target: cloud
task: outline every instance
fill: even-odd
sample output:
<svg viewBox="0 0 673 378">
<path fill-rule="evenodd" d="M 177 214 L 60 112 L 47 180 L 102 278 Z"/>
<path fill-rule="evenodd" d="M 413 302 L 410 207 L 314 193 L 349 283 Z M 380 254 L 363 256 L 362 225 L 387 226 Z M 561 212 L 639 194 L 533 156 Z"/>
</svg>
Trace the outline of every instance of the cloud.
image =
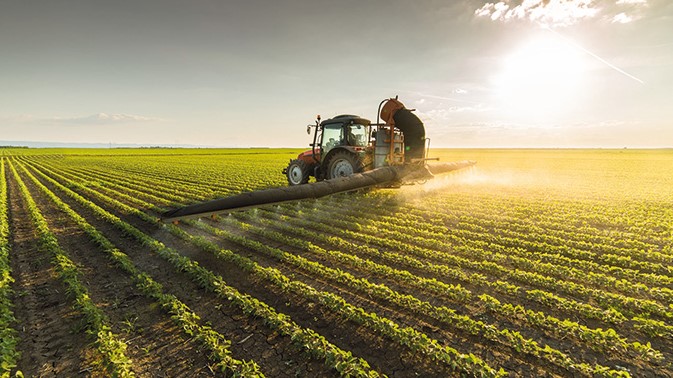
<svg viewBox="0 0 673 378">
<path fill-rule="evenodd" d="M 619 12 L 611 18 L 611 23 L 619 23 L 624 24 L 632 22 L 640 19 L 644 17 L 646 11 L 649 6 L 648 0 L 618 0 L 616 3 L 617 7 L 615 8 L 615 12 Z"/>
<path fill-rule="evenodd" d="M 616 15 L 612 18 L 612 23 L 622 23 L 622 24 L 631 22 L 633 19 L 632 17 L 623 12 Z"/>
<path fill-rule="evenodd" d="M 566 27 L 596 18 L 600 16 L 615 23 L 628 23 L 640 18 L 630 13 L 641 13 L 641 9 L 648 6 L 647 0 L 621 0 L 613 1 L 575 0 L 505 0 L 495 3 L 486 3 L 474 11 L 475 17 L 486 17 L 494 21 L 508 22 L 525 21 L 552 27 Z M 629 13 L 624 12 L 627 7 Z"/>
<path fill-rule="evenodd" d="M 475 16 L 488 17 L 494 21 L 526 20 L 550 26 L 568 26 L 579 22 L 584 19 L 593 18 L 598 14 L 599 8 L 594 7 L 592 0 L 530 0 L 516 1 L 507 0 L 496 3 L 487 3 L 475 11 Z"/>
</svg>

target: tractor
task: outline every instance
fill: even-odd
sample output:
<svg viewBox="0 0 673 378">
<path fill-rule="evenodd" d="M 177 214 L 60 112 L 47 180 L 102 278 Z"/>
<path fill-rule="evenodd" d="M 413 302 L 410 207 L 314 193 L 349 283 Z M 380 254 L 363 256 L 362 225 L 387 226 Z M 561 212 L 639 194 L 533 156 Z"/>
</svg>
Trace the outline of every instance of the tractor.
<svg viewBox="0 0 673 378">
<path fill-rule="evenodd" d="M 347 176 L 381 167 L 408 164 L 418 164 L 422 166 L 428 160 L 426 155 L 429 139 L 425 138 L 424 126 L 420 119 L 408 109 L 396 97 L 384 100 L 379 104 L 376 123 L 356 115 L 339 115 L 321 122 L 319 115 L 314 125 L 308 125 L 307 130 L 309 136 L 313 128 L 313 142 L 309 144 L 311 149 L 299 154 L 296 159 L 291 159 L 288 166 L 281 171 L 286 175 L 290 186 L 299 185 L 308 183 L 311 176 L 317 181 L 327 180 Z"/>
</svg>

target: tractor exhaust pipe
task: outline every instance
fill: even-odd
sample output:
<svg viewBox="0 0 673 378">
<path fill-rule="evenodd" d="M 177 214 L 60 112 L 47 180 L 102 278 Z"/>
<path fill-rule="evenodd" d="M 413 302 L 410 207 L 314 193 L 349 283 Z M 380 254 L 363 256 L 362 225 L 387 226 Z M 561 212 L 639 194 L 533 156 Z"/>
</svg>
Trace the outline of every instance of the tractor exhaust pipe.
<svg viewBox="0 0 673 378">
<path fill-rule="evenodd" d="M 461 161 L 461 162 L 438 164 L 431 166 L 427 169 L 421 165 L 410 164 L 398 166 L 386 166 L 364 172 L 314 183 L 249 192 L 174 209 L 164 212 L 161 216 L 162 221 L 169 222 L 185 219 L 204 217 L 249 208 L 297 200 L 322 197 L 333 194 L 371 187 L 381 186 L 427 179 L 432 177 L 432 174 L 440 174 L 470 166 L 476 163 L 472 161 Z"/>
</svg>

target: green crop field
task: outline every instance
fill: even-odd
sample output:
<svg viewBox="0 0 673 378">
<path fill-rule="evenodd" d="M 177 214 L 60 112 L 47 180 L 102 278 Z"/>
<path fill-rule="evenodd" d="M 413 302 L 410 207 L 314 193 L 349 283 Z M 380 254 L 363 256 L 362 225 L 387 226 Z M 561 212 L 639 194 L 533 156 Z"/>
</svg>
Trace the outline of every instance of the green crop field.
<svg viewBox="0 0 673 378">
<path fill-rule="evenodd" d="M 477 159 L 477 166 L 417 185 L 337 195 L 236 212 L 218 217 L 164 224 L 157 217 L 165 209 L 247 191 L 287 185 L 281 170 L 300 150 L 252 149 L 207 150 L 157 149 L 0 149 L 0 371 L 3 377 L 24 376 L 231 376 L 306 377 L 344 376 L 435 377 L 466 376 L 489 377 L 673 377 L 673 150 L 432 150 L 443 161 Z"/>
</svg>

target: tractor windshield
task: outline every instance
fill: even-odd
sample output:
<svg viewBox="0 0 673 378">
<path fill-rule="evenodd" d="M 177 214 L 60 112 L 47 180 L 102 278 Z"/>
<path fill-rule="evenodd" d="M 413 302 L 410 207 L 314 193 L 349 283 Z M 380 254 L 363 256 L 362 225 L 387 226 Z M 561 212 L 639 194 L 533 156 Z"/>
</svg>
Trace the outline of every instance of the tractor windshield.
<svg viewBox="0 0 673 378">
<path fill-rule="evenodd" d="M 343 125 L 342 123 L 324 124 L 322 139 L 322 143 L 323 153 L 325 154 L 335 147 L 344 145 L 365 147 L 367 145 L 368 137 L 368 127 L 360 124 Z"/>
<path fill-rule="evenodd" d="M 327 154 L 330 150 L 340 144 L 341 137 L 342 131 L 342 123 L 336 123 L 334 124 L 330 124 L 324 125 L 322 136 L 322 142 L 323 154 Z"/>
<path fill-rule="evenodd" d="M 345 125 L 343 129 L 342 140 L 344 145 L 357 146 L 363 147 L 367 145 L 368 132 L 367 127 L 359 124 Z"/>
</svg>

